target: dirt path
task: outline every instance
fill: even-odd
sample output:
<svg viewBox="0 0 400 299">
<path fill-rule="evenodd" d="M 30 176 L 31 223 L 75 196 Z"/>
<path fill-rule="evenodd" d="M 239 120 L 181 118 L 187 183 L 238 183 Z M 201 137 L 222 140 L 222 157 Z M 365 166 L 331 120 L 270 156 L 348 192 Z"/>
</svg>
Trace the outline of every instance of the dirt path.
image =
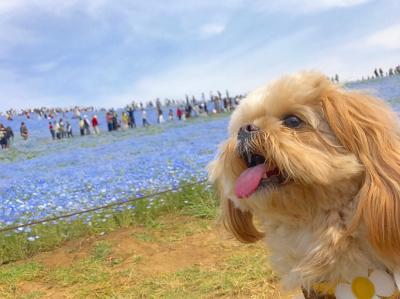
<svg viewBox="0 0 400 299">
<path fill-rule="evenodd" d="M 0 298 L 213 298 L 217 297 L 236 298 L 286 298 L 280 293 L 276 277 L 268 267 L 265 260 L 266 254 L 262 245 L 243 245 L 233 240 L 215 228 L 213 221 L 187 217 L 171 218 L 165 217 L 153 227 L 138 227 L 121 229 L 103 236 L 97 236 L 69 242 L 54 251 L 42 253 L 28 260 L 1 267 L 0 276 Z"/>
</svg>

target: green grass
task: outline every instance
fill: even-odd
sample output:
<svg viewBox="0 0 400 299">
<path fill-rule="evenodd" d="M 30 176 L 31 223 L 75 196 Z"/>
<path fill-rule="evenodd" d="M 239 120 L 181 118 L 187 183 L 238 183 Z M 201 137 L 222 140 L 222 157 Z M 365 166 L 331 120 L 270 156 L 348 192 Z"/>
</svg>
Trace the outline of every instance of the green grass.
<svg viewBox="0 0 400 299">
<path fill-rule="evenodd" d="M 0 267 L 0 298 L 50 298 L 56 295 L 61 298 L 221 298 L 291 298 L 280 293 L 276 276 L 267 265 L 265 248 L 261 245 L 251 245 L 225 244 L 220 237 L 212 237 L 217 213 L 217 202 L 213 192 L 208 185 L 200 185 L 185 187 L 179 192 L 173 192 L 148 200 L 137 201 L 133 210 L 111 211 L 92 215 L 90 226 L 85 219 L 76 219 L 71 222 L 60 222 L 56 224 L 38 225 L 32 229 L 32 234 L 37 234 L 41 236 L 37 241 L 29 242 L 26 234 L 0 235 L 0 259 L 9 263 Z M 84 237 L 89 240 L 84 249 L 65 246 L 63 251 L 69 257 L 64 264 L 46 264 L 42 258 L 13 262 L 62 245 L 65 241 Z M 169 252 L 173 253 L 177 250 L 175 259 L 190 259 L 187 263 L 170 266 L 169 256 Z M 124 229 L 108 236 L 106 234 L 120 228 Z M 132 251 L 121 250 L 128 243 Z M 44 254 L 52 262 L 52 252 Z"/>
<path fill-rule="evenodd" d="M 49 270 L 45 274 L 45 278 L 46 282 L 49 282 L 59 286 L 66 286 L 80 284 L 91 285 L 89 284 L 105 283 L 110 280 L 110 273 L 109 269 L 105 266 L 103 262 L 98 260 L 89 258 L 75 263 L 69 267 L 61 267 L 54 269 Z"/>
<path fill-rule="evenodd" d="M 190 187 L 185 187 L 177 192 L 171 192 L 149 199 L 144 199 L 134 202 L 134 209 L 125 209 L 121 211 L 107 210 L 99 214 L 93 213 L 89 215 L 87 214 L 79 218 L 65 220 L 33 226 L 31 233 L 24 233 L 8 232 L 0 233 L 0 264 L 8 263 L 29 257 L 41 251 L 47 251 L 57 247 L 67 241 L 90 235 L 100 235 L 122 227 L 127 227 L 133 225 L 138 225 L 150 228 L 157 228 L 160 224 L 157 219 L 160 215 L 167 214 L 177 214 L 191 215 L 206 218 L 211 218 L 215 216 L 217 203 L 213 192 L 204 183 Z M 29 241 L 28 236 L 40 236 L 34 241 Z M 130 207 L 127 203 L 124 208 Z"/>
<path fill-rule="evenodd" d="M 4 270 L 0 268 L 0 283 L 3 284 L 7 284 L 11 285 L 16 283 L 15 282 L 18 280 L 30 281 L 37 277 L 43 269 L 43 266 L 37 263 L 33 262 L 30 262 L 19 265 L 15 265 L 11 268 L 10 268 L 6 271 L 2 271 Z"/>
<path fill-rule="evenodd" d="M 31 281 L 40 277 L 44 268 L 43 265 L 33 262 L 29 262 L 22 264 L 18 265 L 14 265 L 8 269 L 0 268 L 0 286 L 4 285 L 3 292 L 0 287 L 0 298 L 13 298 L 17 289 L 17 283 L 20 281 Z M 36 298 L 31 296 L 25 298 Z"/>
<path fill-rule="evenodd" d="M 239 252 L 228 257 L 225 262 L 218 265 L 213 269 L 204 269 L 198 266 L 192 266 L 176 272 L 153 276 L 141 281 L 115 298 L 211 298 L 224 297 L 228 298 L 237 297 L 250 298 L 255 295 L 259 298 L 276 298 L 277 293 L 274 286 L 277 282 L 277 279 L 270 269 L 266 267 L 265 254 L 260 250 L 256 251 L 252 250 L 248 252 Z"/>
<path fill-rule="evenodd" d="M 34 291 L 30 293 L 21 297 L 21 299 L 35 299 L 42 298 L 44 296 L 44 292 L 40 291 Z"/>
<path fill-rule="evenodd" d="M 94 260 L 105 260 L 110 254 L 112 249 L 112 245 L 109 242 L 103 241 L 96 243 L 92 250 L 91 254 Z"/>
<path fill-rule="evenodd" d="M 275 275 L 267 265 L 265 248 L 261 245 L 250 245 L 226 244 L 218 237 L 212 238 L 217 210 L 217 205 L 213 192 L 206 186 L 201 185 L 154 199 L 150 209 L 148 201 L 138 204 L 135 210 L 113 213 L 111 217 L 106 218 L 92 219 L 92 225 L 86 229 L 78 219 L 74 222 L 40 227 L 44 234 L 36 245 L 25 252 L 20 246 L 14 248 L 30 254 L 41 250 L 43 246 L 47 248 L 54 247 L 69 238 L 92 235 L 84 250 L 87 254 L 80 253 L 79 257 L 61 265 L 46 265 L 42 259 L 22 261 L 0 266 L 0 298 L 49 298 L 56 294 L 60 297 L 71 298 L 221 298 L 289 298 L 280 294 Z M 165 252 L 172 252 L 177 250 L 176 259 L 185 258 L 191 260 L 186 264 L 170 267 L 168 260 L 164 262 L 164 267 L 159 268 L 159 263 L 163 261 Z M 120 251 L 129 240 L 115 238 L 115 234 L 94 236 L 103 232 L 109 232 L 121 227 L 129 227 L 116 233 L 131 239 L 132 252 Z M 80 249 L 64 249 L 70 257 L 77 255 Z M 208 260 L 204 265 L 203 258 L 190 258 L 199 254 Z M 191 245 L 200 252 L 184 249 Z M 48 260 L 52 260 L 51 252 L 46 254 Z M 201 239 L 208 235 L 207 241 Z M 158 254 L 159 260 L 153 260 Z M 149 253 L 146 248 L 153 248 Z"/>
<path fill-rule="evenodd" d="M 276 286 L 277 278 L 266 263 L 266 255 L 262 247 L 252 245 L 234 250 L 226 249 L 224 258 L 213 266 L 190 265 L 176 271 L 161 273 L 157 272 L 144 274 L 135 268 L 137 264 L 146 265 L 152 256 L 145 257 L 137 255 L 130 256 L 130 267 L 120 271 L 108 258 L 112 254 L 113 244 L 106 241 L 101 241 L 93 243 L 89 256 L 68 266 L 49 267 L 33 262 L 29 262 L 19 265 L 7 265 L 0 268 L 0 298 L 40 298 L 46 294 L 37 289 L 27 294 L 21 293 L 21 286 L 28 281 L 34 281 L 55 290 L 59 293 L 65 293 L 74 298 L 234 298 L 282 298 Z M 175 230 L 166 221 L 164 226 L 154 229 L 153 233 L 169 232 Z M 192 226 L 203 226 L 202 220 L 194 217 Z M 184 224 L 180 222 L 178 226 Z"/>
</svg>

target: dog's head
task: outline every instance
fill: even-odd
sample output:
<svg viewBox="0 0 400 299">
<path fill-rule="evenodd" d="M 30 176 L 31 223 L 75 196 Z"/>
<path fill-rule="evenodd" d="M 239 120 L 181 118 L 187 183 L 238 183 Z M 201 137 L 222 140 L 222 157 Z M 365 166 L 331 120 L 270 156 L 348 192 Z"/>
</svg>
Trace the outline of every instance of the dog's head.
<svg viewBox="0 0 400 299">
<path fill-rule="evenodd" d="M 323 75 L 312 72 L 306 72 L 286 77 L 267 87 L 256 90 L 243 100 L 232 115 L 229 127 L 230 138 L 221 146 L 218 158 L 209 165 L 210 180 L 215 183 L 220 193 L 223 221 L 239 240 L 251 243 L 262 238 L 264 234 L 255 228 L 252 218 L 254 214 L 272 218 L 275 212 L 282 217 L 289 215 L 291 219 L 312 217 L 315 211 L 332 208 L 343 209 L 350 204 L 356 205 L 352 219 L 352 229 L 362 222 L 367 228 L 369 240 L 376 250 L 387 258 L 399 258 L 400 251 L 400 145 L 395 117 L 382 102 L 364 94 L 346 91 L 333 84 Z"/>
</svg>

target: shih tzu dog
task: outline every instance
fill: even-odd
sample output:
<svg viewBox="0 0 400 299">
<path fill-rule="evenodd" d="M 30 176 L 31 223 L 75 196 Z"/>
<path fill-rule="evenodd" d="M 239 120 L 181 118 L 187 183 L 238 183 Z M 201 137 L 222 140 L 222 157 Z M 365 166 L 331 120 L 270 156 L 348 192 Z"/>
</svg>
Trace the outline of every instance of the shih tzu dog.
<svg viewBox="0 0 400 299">
<path fill-rule="evenodd" d="M 221 201 L 221 218 L 226 227 L 242 242 L 249 243 L 264 239 L 269 250 L 271 265 L 282 278 L 283 286 L 290 289 L 300 287 L 306 298 L 333 298 L 344 299 L 397 298 L 400 273 L 397 268 L 400 264 L 400 142 L 396 116 L 385 105 L 383 101 L 358 92 L 345 90 L 333 84 L 323 75 L 313 72 L 304 72 L 283 78 L 268 86 L 258 89 L 247 96 L 232 114 L 229 126 L 229 138 L 222 144 L 217 157 L 209 166 L 209 177 L 218 190 Z"/>
</svg>

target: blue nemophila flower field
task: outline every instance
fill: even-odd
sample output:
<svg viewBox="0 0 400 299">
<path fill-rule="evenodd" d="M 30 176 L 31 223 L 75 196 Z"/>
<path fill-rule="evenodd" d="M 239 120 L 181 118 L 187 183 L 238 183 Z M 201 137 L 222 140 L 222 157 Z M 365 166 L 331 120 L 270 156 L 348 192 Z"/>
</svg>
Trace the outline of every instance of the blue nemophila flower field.
<svg viewBox="0 0 400 299">
<path fill-rule="evenodd" d="M 17 135 L 20 122 L 25 121 L 31 132 L 30 140 L 24 141 L 17 136 L 12 149 L 0 152 L 0 228 L 17 223 L 24 223 L 50 216 L 58 215 L 124 200 L 167 189 L 176 189 L 180 184 L 205 179 L 207 174 L 205 167 L 214 156 L 218 145 L 227 135 L 228 117 L 199 118 L 193 121 L 181 122 L 175 121 L 158 125 L 153 125 L 147 129 L 142 128 L 110 133 L 104 131 L 100 136 L 77 136 L 71 139 L 52 141 L 47 126 L 49 121 L 32 116 L 29 120 L 18 118 L 8 123 L 4 118 L 0 119 L 5 125 L 12 125 Z M 400 76 L 383 79 L 350 84 L 348 88 L 366 89 L 389 101 L 396 111 L 400 111 L 398 102 L 400 98 Z M 78 121 L 67 116 L 63 117 L 73 123 Z M 105 123 L 103 115 L 99 114 L 99 120 Z M 31 236 L 29 241 L 35 241 L 38 236 Z M 148 207 L 152 206 L 153 201 L 149 200 Z M 86 223 L 91 224 L 90 215 Z M 20 232 L 28 232 L 25 228 Z"/>
<path fill-rule="evenodd" d="M 0 225 L 4 226 L 19 222 L 23 223 L 51 215 L 56 215 L 106 204 L 149 193 L 167 189 L 176 189 L 181 183 L 204 179 L 206 175 L 205 165 L 213 158 L 218 144 L 226 135 L 227 117 L 210 120 L 206 119 L 189 122 L 172 123 L 146 129 L 131 130 L 123 132 L 104 133 L 99 136 L 87 136 L 61 140 L 57 142 L 44 138 L 33 138 L 26 143 L 18 142 L 15 149 L 1 153 L 4 159 L 11 155 L 10 161 L 1 162 L 0 185 L 1 198 Z M 26 156 L 29 151 L 32 157 Z"/>
</svg>

